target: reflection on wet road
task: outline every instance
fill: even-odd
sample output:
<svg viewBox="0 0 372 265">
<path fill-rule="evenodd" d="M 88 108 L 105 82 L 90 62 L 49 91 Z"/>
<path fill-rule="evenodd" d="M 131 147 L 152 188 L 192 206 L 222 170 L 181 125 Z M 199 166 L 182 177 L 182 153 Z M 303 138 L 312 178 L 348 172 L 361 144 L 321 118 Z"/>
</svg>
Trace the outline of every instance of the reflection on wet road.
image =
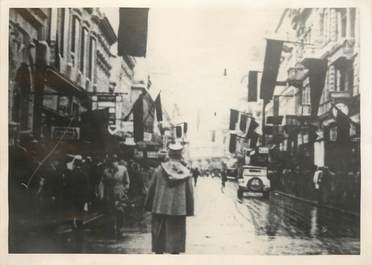
<svg viewBox="0 0 372 265">
<path fill-rule="evenodd" d="M 196 216 L 188 218 L 187 225 L 187 245 L 186 250 L 188 254 L 234 254 L 267 255 L 325 254 L 359 254 L 360 249 L 359 236 L 359 218 L 343 214 L 291 199 L 276 193 L 272 193 L 269 199 L 244 197 L 241 201 L 236 197 L 237 184 L 233 182 L 228 182 L 224 191 L 221 190 L 219 179 L 201 178 L 195 190 L 196 204 Z M 142 218 L 133 221 L 124 228 L 122 238 L 115 240 L 101 238 L 104 225 L 104 219 L 90 227 L 86 232 L 85 252 L 104 253 L 151 253 L 151 216 L 146 212 Z"/>
</svg>

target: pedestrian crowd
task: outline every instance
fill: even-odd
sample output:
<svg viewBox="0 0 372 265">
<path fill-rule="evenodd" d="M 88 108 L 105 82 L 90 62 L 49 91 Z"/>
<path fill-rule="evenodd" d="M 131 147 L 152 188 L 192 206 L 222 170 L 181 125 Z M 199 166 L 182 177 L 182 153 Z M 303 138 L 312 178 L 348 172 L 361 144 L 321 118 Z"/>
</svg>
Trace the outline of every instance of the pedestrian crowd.
<svg viewBox="0 0 372 265">
<path fill-rule="evenodd" d="M 112 218 L 111 232 L 118 233 L 127 215 L 135 213 L 136 207 L 142 205 L 154 167 L 150 165 L 146 165 L 133 159 L 126 159 L 118 154 L 77 154 L 65 153 L 61 150 L 50 150 L 48 154 L 44 145 L 32 137 L 28 137 L 15 145 L 10 146 L 9 151 L 9 204 L 10 232 L 14 229 L 19 229 L 20 224 L 34 225 L 42 228 L 51 223 L 69 223 L 73 229 L 79 230 L 85 221 L 90 215 L 103 213 Z"/>
<path fill-rule="evenodd" d="M 275 168 L 271 172 L 270 177 L 273 189 L 278 190 L 311 200 L 317 201 L 320 205 L 321 204 L 344 208 L 348 210 L 355 210 L 360 208 L 360 170 L 356 169 L 343 170 L 324 166 L 314 166 L 310 168 L 302 168 L 298 165 L 291 167 L 286 167 L 282 169 Z"/>
</svg>

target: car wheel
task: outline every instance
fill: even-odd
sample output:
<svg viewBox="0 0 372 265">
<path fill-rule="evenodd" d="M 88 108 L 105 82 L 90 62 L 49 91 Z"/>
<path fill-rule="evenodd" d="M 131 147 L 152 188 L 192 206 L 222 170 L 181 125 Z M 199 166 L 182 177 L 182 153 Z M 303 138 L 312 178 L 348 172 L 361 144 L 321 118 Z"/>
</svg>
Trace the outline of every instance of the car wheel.
<svg viewBox="0 0 372 265">
<path fill-rule="evenodd" d="M 261 179 L 256 177 L 251 178 L 248 182 L 247 185 L 247 187 L 251 190 L 249 191 L 257 192 L 261 192 L 263 189 L 263 183 Z"/>
</svg>

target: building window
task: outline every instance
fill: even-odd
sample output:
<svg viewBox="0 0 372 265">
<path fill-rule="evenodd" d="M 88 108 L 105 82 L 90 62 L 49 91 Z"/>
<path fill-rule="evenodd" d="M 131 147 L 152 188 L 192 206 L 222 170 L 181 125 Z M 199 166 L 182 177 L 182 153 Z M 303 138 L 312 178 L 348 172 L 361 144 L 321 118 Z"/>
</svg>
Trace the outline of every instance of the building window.
<svg viewBox="0 0 372 265">
<path fill-rule="evenodd" d="M 344 38 L 346 37 L 347 27 L 347 9 L 343 8 L 341 9 L 339 9 L 337 13 L 337 35 L 340 40 L 340 38 Z"/>
<path fill-rule="evenodd" d="M 349 37 L 353 38 L 355 37 L 355 33 L 356 17 L 356 10 L 355 8 L 351 8 L 349 9 L 350 19 L 350 35 Z"/>
<path fill-rule="evenodd" d="M 310 86 L 308 85 L 304 87 L 302 91 L 302 105 L 310 105 Z"/>
<path fill-rule="evenodd" d="M 59 52 L 62 57 L 64 56 L 64 48 L 65 26 L 66 16 L 66 12 L 65 8 L 61 8 L 60 10 L 59 8 L 60 13 L 59 16 L 60 20 L 59 25 L 59 35 L 58 33 L 59 39 Z"/>
<path fill-rule="evenodd" d="M 352 65 L 351 61 L 336 68 L 336 89 L 341 92 L 344 91 L 353 91 L 353 85 L 354 74 Z"/>
<path fill-rule="evenodd" d="M 330 18 L 329 11 L 330 10 L 326 9 L 324 14 L 323 25 L 323 33 L 324 41 L 325 43 L 329 41 L 330 37 Z"/>
<path fill-rule="evenodd" d="M 76 65 L 76 62 L 78 54 L 79 40 L 81 24 L 79 18 L 75 16 L 73 17 L 72 26 L 71 45 L 71 51 L 72 61 L 73 65 Z"/>
<path fill-rule="evenodd" d="M 92 37 L 90 39 L 89 52 L 89 56 L 88 73 L 89 78 L 92 82 L 94 79 L 94 67 L 96 59 L 96 39 Z"/>
<path fill-rule="evenodd" d="M 88 30 L 85 28 L 83 28 L 83 30 L 81 42 L 80 62 L 80 70 L 83 75 L 86 71 L 85 72 L 86 62 L 86 52 L 87 46 L 88 34 Z"/>
</svg>

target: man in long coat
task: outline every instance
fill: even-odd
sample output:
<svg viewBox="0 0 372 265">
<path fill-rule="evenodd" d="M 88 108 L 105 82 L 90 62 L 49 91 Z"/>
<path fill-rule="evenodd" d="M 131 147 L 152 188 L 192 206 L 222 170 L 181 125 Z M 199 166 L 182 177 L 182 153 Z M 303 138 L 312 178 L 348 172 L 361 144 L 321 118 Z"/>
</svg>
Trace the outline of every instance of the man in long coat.
<svg viewBox="0 0 372 265">
<path fill-rule="evenodd" d="M 192 178 L 191 172 L 181 163 L 183 146 L 178 143 L 169 145 L 169 161 L 163 163 L 155 170 L 150 183 L 145 205 L 145 209 L 152 212 L 152 251 L 158 254 L 169 253 L 174 254 L 178 254 L 185 251 L 186 233 L 186 216 L 194 216 L 194 204 Z"/>
</svg>

